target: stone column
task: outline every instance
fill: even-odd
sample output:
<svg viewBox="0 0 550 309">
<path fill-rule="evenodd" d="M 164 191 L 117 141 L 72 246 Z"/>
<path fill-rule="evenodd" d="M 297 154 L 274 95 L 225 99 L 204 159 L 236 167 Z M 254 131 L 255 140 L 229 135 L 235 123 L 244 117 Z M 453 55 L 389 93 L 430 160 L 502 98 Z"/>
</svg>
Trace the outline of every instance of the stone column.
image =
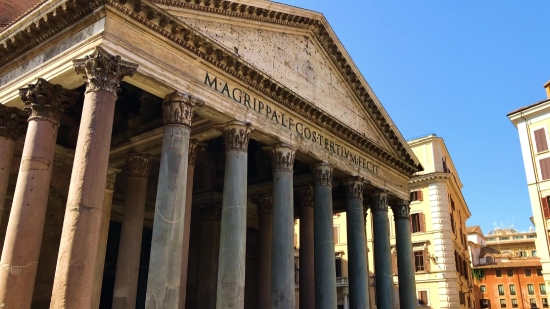
<svg viewBox="0 0 550 309">
<path fill-rule="evenodd" d="M 112 309 L 134 309 L 136 306 L 136 300 L 138 283 L 140 260 L 144 216 L 146 200 L 147 183 L 149 174 L 153 161 L 152 155 L 146 153 L 136 153 L 128 155 L 127 164 L 127 189 L 123 214 L 119 249 L 117 259 Z"/>
<path fill-rule="evenodd" d="M 299 308 L 315 308 L 315 290 L 314 267 L 314 209 L 313 188 L 310 186 L 300 188 L 300 222 L 299 227 L 300 231 L 299 248 L 299 274 L 300 278 L 299 283 Z"/>
<path fill-rule="evenodd" d="M 364 180 L 356 177 L 342 181 L 342 185 L 345 191 L 346 203 L 346 207 L 348 250 L 349 258 L 348 262 L 349 292 L 349 303 L 351 309 L 363 309 L 368 307 L 368 281 L 367 256 L 365 228 L 363 204 L 363 198 Z"/>
<path fill-rule="evenodd" d="M 201 205 L 200 209 L 202 214 L 201 231 L 201 239 L 199 251 L 199 270 L 197 296 L 197 308 L 204 309 L 216 309 L 216 300 L 219 258 L 221 218 L 221 204 L 211 204 Z"/>
<path fill-rule="evenodd" d="M 294 199 L 293 176 L 293 169 L 295 157 L 295 148 L 283 143 L 267 148 L 272 158 L 273 178 L 273 217 L 271 271 L 271 308 L 276 309 L 291 308 L 295 308 L 295 281 L 290 279 L 295 276 L 294 263 Z"/>
<path fill-rule="evenodd" d="M 258 277 L 257 300 L 258 308 L 271 308 L 271 296 L 270 292 L 271 282 L 272 239 L 273 231 L 273 221 L 272 217 L 273 209 L 272 210 L 273 197 L 270 195 L 258 198 L 255 202 L 257 204 L 259 216 L 259 234 L 258 241 L 259 245 L 258 264 Z"/>
<path fill-rule="evenodd" d="M 0 265 L 0 303 L 6 308 L 16 308 L 21 309 L 30 308 L 31 304 L 41 245 L 46 214 L 54 155 L 60 116 L 66 109 L 76 101 L 78 94 L 64 89 L 59 85 L 53 85 L 43 79 L 39 79 L 35 84 L 30 84 L 28 88 L 20 90 L 21 98 L 25 104 L 25 109 L 30 111 L 29 121 L 11 210 L 4 243 Z"/>
<path fill-rule="evenodd" d="M 116 176 L 121 170 L 110 166 L 108 168 L 107 180 L 103 207 L 102 212 L 100 235 L 100 239 L 98 247 L 98 262 L 96 266 L 92 308 L 95 309 L 99 308 L 101 295 L 102 283 L 105 262 L 106 248 L 108 237 L 112 205 L 112 201 Z"/>
<path fill-rule="evenodd" d="M 147 287 L 146 304 L 146 309 L 173 308 L 178 308 L 179 304 L 183 238 L 184 232 L 187 172 L 188 167 L 189 145 L 192 119 L 195 114 L 195 109 L 204 104 L 186 94 L 176 92 L 167 96 L 163 103 L 164 126 L 163 131 L 163 138 L 159 177 L 153 228 L 150 262 Z"/>
<path fill-rule="evenodd" d="M 348 286 L 343 288 L 344 304 L 344 309 L 350 309 L 349 303 L 350 293 Z M 368 307 L 364 307 L 362 308 L 366 308 Z"/>
<path fill-rule="evenodd" d="M 27 125 L 28 113 L 14 107 L 8 107 L 0 103 L 0 186 L 0 221 L 1 223 L 4 208 L 12 162 L 15 144 L 16 140 L 24 136 Z"/>
<path fill-rule="evenodd" d="M 314 262 L 315 284 L 315 309 L 333 309 L 337 307 L 337 300 L 334 237 L 333 226 L 332 184 L 333 167 L 326 163 L 318 163 L 311 166 L 314 186 Z"/>
<path fill-rule="evenodd" d="M 93 53 L 85 58 L 74 61 L 75 70 L 86 75 L 87 83 L 79 132 L 70 184 L 57 264 L 50 308 L 54 309 L 73 308 L 90 308 L 92 304 L 93 288 L 96 280 L 95 273 L 99 255 L 98 250 L 100 234 L 95 231 L 100 231 L 107 177 L 109 155 L 116 98 L 116 94 L 123 77 L 131 75 L 136 71 L 137 65 L 121 60 L 119 56 L 111 55 L 101 48 L 97 46 Z"/>
<path fill-rule="evenodd" d="M 391 207 L 395 218 L 395 231 L 398 236 L 396 239 L 397 261 L 398 273 L 399 289 L 400 309 L 416 309 L 418 302 L 416 292 L 415 274 L 410 225 L 410 207 L 408 201 L 401 200 Z"/>
<path fill-rule="evenodd" d="M 225 145 L 226 156 L 224 182 L 222 210 L 218 277 L 217 290 L 217 309 L 244 309 L 245 283 L 246 239 L 247 199 L 247 181 L 248 145 L 251 126 L 242 122 L 233 121 L 226 124 L 222 129 Z"/>
<path fill-rule="evenodd" d="M 393 279 L 391 258 L 390 236 L 389 229 L 388 208 L 387 201 L 388 196 L 387 192 L 379 190 L 373 193 L 372 196 L 371 208 L 373 225 L 373 241 L 376 293 L 377 309 L 394 309 L 394 304 Z"/>
<path fill-rule="evenodd" d="M 208 144 L 199 142 L 194 139 L 190 141 L 189 148 L 188 166 L 187 177 L 186 199 L 184 219 L 183 245 L 182 250 L 182 262 L 181 266 L 180 289 L 179 309 L 185 309 L 188 269 L 190 236 L 191 218 L 192 208 L 193 186 L 195 164 L 197 155 L 203 153 L 207 145 Z"/>
</svg>

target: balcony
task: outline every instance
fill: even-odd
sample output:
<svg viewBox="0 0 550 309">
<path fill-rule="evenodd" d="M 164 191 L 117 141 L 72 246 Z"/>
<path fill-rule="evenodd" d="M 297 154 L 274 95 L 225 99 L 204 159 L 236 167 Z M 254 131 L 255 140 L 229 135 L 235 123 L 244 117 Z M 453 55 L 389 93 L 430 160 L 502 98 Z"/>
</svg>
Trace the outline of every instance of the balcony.
<svg viewBox="0 0 550 309">
<path fill-rule="evenodd" d="M 336 279 L 336 283 L 337 287 L 341 287 L 348 286 L 348 278 L 346 277 L 337 277 Z"/>
</svg>

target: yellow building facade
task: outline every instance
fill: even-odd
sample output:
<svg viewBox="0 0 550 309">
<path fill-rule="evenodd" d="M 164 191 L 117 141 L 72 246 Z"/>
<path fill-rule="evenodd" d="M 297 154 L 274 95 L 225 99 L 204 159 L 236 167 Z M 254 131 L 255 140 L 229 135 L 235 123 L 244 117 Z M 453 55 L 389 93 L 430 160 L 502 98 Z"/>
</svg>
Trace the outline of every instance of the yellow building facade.
<svg viewBox="0 0 550 309">
<path fill-rule="evenodd" d="M 519 137 L 531 206 L 536 233 L 536 244 L 537 254 L 541 260 L 544 280 L 548 286 L 550 283 L 550 265 L 549 242 L 548 236 L 550 213 L 549 207 L 550 189 L 550 152 L 548 148 L 550 121 L 550 82 L 545 85 L 548 99 L 542 101 L 516 110 L 507 115 L 517 129 Z"/>
<path fill-rule="evenodd" d="M 472 215 L 461 192 L 462 184 L 442 138 L 433 134 L 407 142 L 425 169 L 416 174 L 409 183 L 410 195 L 412 241 L 416 274 L 415 274 L 418 303 L 418 308 L 449 308 L 458 309 L 475 308 L 475 303 L 467 239 L 466 220 Z M 347 257 L 347 236 L 346 213 L 337 213 L 334 217 L 334 236 L 339 308 L 347 309 L 348 294 L 347 281 L 348 272 Z M 372 221 L 370 210 L 366 210 L 366 218 L 370 295 L 370 307 L 376 308 Z M 390 235 L 394 283 L 395 308 L 399 308 L 397 265 L 395 246 L 396 239 L 393 213 L 389 211 Z M 296 257 L 299 258 L 299 219 L 295 227 L 296 237 Z"/>
</svg>

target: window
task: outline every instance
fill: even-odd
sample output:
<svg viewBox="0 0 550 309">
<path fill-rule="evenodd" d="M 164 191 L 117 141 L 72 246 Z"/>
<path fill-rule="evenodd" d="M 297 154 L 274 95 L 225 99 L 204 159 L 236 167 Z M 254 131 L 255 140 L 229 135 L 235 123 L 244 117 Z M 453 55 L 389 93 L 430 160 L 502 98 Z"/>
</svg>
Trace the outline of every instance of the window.
<svg viewBox="0 0 550 309">
<path fill-rule="evenodd" d="M 494 237 L 490 238 L 487 238 L 487 241 L 490 242 L 490 241 L 494 241 L 497 239 Z"/>
<path fill-rule="evenodd" d="M 338 244 L 339 242 L 339 237 L 338 226 L 334 226 L 333 228 L 334 238 L 334 244 Z"/>
<path fill-rule="evenodd" d="M 499 295 L 504 295 L 504 286 L 502 285 L 498 285 L 498 291 Z"/>
<path fill-rule="evenodd" d="M 486 291 L 486 286 L 485 285 L 481 285 L 480 287 L 480 291 L 481 293 L 485 293 Z"/>
<path fill-rule="evenodd" d="M 499 240 L 502 240 L 500 241 L 504 240 L 508 240 L 511 238 L 509 237 L 499 237 Z"/>
<path fill-rule="evenodd" d="M 536 303 L 536 299 L 535 298 L 531 298 L 529 299 L 530 305 L 531 308 L 535 308 L 537 307 Z"/>
<path fill-rule="evenodd" d="M 546 291 L 545 284 L 539 284 L 539 288 L 541 296 L 542 295 L 546 295 Z"/>
<path fill-rule="evenodd" d="M 500 299 L 500 308 L 506 308 L 506 300 L 504 299 Z"/>
<path fill-rule="evenodd" d="M 534 288 L 533 284 L 527 284 L 528 292 L 529 295 L 534 295 Z"/>
<path fill-rule="evenodd" d="M 539 160 L 540 167 L 542 180 L 546 180 L 550 179 L 550 158 L 547 158 Z"/>
<path fill-rule="evenodd" d="M 527 235 L 527 238 L 536 238 L 536 235 L 534 234 L 530 235 Z"/>
<path fill-rule="evenodd" d="M 500 270 L 496 270 L 496 277 L 502 277 L 502 271 Z"/>
<path fill-rule="evenodd" d="M 545 298 L 540 299 L 542 300 L 542 304 L 543 308 L 549 308 L 548 301 L 548 300 L 549 299 Z"/>
<path fill-rule="evenodd" d="M 426 251 L 424 250 L 420 251 L 414 251 L 415 263 L 415 271 L 418 272 L 427 271 L 426 266 L 427 266 L 426 256 Z"/>
<path fill-rule="evenodd" d="M 512 308 L 518 308 L 518 304 L 517 299 L 511 299 Z"/>
<path fill-rule="evenodd" d="M 544 128 L 540 128 L 542 129 L 535 130 L 534 133 L 536 148 L 537 153 L 539 153 L 548 150 L 548 144 L 547 142 Z"/>
<path fill-rule="evenodd" d="M 480 302 L 481 308 L 490 308 L 490 300 L 488 299 L 481 299 Z"/>
<path fill-rule="evenodd" d="M 422 201 L 423 199 L 423 197 L 422 190 L 418 190 L 410 192 L 410 201 Z"/>
<path fill-rule="evenodd" d="M 494 262 L 492 261 L 494 261 L 492 256 L 487 256 L 485 259 L 487 264 L 490 264 Z"/>
<path fill-rule="evenodd" d="M 531 252 L 531 256 L 534 257 L 538 256 L 537 255 L 537 251 L 536 250 L 532 250 Z"/>
<path fill-rule="evenodd" d="M 427 306 L 428 304 L 428 291 L 424 290 L 421 290 L 417 292 L 418 304 L 420 305 Z"/>
<path fill-rule="evenodd" d="M 542 276 L 542 269 L 537 269 L 537 276 Z"/>
<path fill-rule="evenodd" d="M 411 229 L 412 233 L 423 232 L 425 231 L 425 227 L 424 214 L 422 213 L 413 213 L 415 214 L 411 214 L 411 219 L 410 221 L 411 225 Z"/>
<path fill-rule="evenodd" d="M 336 272 L 336 276 L 337 278 L 342 277 L 342 259 L 340 258 L 336 258 L 335 261 Z"/>
<path fill-rule="evenodd" d="M 513 271 L 511 270 L 507 270 L 507 275 L 508 277 L 512 277 L 513 275 Z"/>
<path fill-rule="evenodd" d="M 527 277 L 531 276 L 531 270 L 529 269 L 525 269 L 525 276 Z"/>
<path fill-rule="evenodd" d="M 522 235 L 520 236 L 513 236 L 514 241 L 515 240 L 519 239 L 523 239 L 525 237 Z"/>
<path fill-rule="evenodd" d="M 510 295 L 516 295 L 516 291 L 515 286 L 514 284 L 510 284 L 509 287 Z"/>
<path fill-rule="evenodd" d="M 299 283 L 299 257 L 294 257 L 294 263 L 295 279 L 295 283 Z"/>
</svg>

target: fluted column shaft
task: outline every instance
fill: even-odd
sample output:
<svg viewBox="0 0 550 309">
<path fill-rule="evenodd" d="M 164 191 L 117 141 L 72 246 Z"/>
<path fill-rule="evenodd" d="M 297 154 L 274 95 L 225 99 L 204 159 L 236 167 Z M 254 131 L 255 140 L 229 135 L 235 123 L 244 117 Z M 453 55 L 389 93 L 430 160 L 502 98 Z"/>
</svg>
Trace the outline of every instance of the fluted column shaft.
<svg viewBox="0 0 550 309">
<path fill-rule="evenodd" d="M 221 220 L 221 204 L 211 204 L 201 205 L 200 209 L 202 214 L 199 255 L 199 270 L 197 296 L 197 308 L 206 309 L 216 309 L 216 303 L 219 257 Z"/>
<path fill-rule="evenodd" d="M 95 274 L 99 255 L 98 248 L 100 235 L 90 231 L 99 231 L 101 226 L 111 138 L 117 90 L 124 76 L 132 75 L 136 71 L 137 65 L 120 60 L 120 57 L 111 55 L 101 48 L 97 46 L 93 53 L 85 58 L 73 61 L 76 72 L 84 74 L 88 83 L 86 89 L 71 178 L 54 282 L 52 297 L 50 308 L 54 309 L 75 308 L 91 308 L 95 281 Z"/>
<path fill-rule="evenodd" d="M 271 271 L 271 309 L 295 309 L 295 282 L 290 278 L 294 278 L 294 206 L 293 169 L 295 157 L 295 149 L 289 145 L 280 143 L 269 148 L 269 153 L 271 154 L 273 171 L 273 219 Z"/>
<path fill-rule="evenodd" d="M 348 262 L 349 292 L 349 308 L 354 309 L 364 309 L 369 307 L 368 290 L 368 281 L 367 258 L 365 227 L 363 205 L 363 198 L 364 180 L 356 178 L 352 178 L 346 180 L 341 184 L 344 188 L 346 199 L 346 207 L 348 250 L 349 258 Z"/>
<path fill-rule="evenodd" d="M 163 103 L 164 126 L 163 131 L 163 139 L 154 220 L 145 309 L 175 308 L 179 306 L 182 254 L 184 226 L 187 175 L 191 124 L 196 107 L 203 104 L 188 95 L 175 92 L 167 96 Z"/>
<path fill-rule="evenodd" d="M 315 308 L 315 290 L 314 267 L 314 212 L 313 189 L 311 186 L 300 188 L 300 221 L 299 228 L 300 232 L 299 247 L 299 274 L 300 278 L 299 283 L 299 308 Z"/>
<path fill-rule="evenodd" d="M 259 247 L 258 254 L 258 277 L 257 300 L 258 308 L 271 308 L 271 296 L 270 292 L 271 282 L 271 262 L 273 226 L 273 207 L 273 197 L 270 195 L 261 197 L 255 201 L 258 207 L 259 217 L 259 232 L 258 243 Z"/>
<path fill-rule="evenodd" d="M 410 224 L 410 207 L 408 201 L 401 201 L 391 207 L 395 218 L 395 235 L 399 235 L 396 239 L 397 261 L 398 273 L 399 289 L 400 309 L 416 309 L 418 302 L 416 292 L 415 274 Z"/>
<path fill-rule="evenodd" d="M 116 269 L 112 308 L 115 309 L 134 309 L 136 306 L 136 300 L 138 283 L 140 260 L 144 216 L 146 200 L 147 185 L 149 173 L 153 162 L 152 155 L 143 153 L 141 154 L 130 154 L 127 160 L 127 168 L 128 172 L 127 183 L 127 189 L 124 207 L 119 248 Z"/>
<path fill-rule="evenodd" d="M 314 185 L 314 253 L 315 291 L 315 309 L 333 309 L 337 307 L 336 275 L 335 262 L 335 255 L 333 227 L 332 181 L 333 170 L 331 166 L 325 163 L 320 163 L 312 165 L 312 170 Z"/>
<path fill-rule="evenodd" d="M 38 79 L 37 83 L 20 90 L 21 98 L 25 103 L 26 109 L 31 111 L 17 181 L 0 264 L 0 303 L 6 308 L 14 308 L 23 309 L 30 308 L 31 304 L 42 239 L 50 186 L 51 175 L 53 167 L 54 153 L 59 125 L 59 119 L 63 111 L 75 102 L 78 94 L 64 89 L 59 85 L 53 85 L 42 79 Z"/>
<path fill-rule="evenodd" d="M 104 269 L 107 242 L 109 229 L 113 195 L 114 191 L 114 185 L 116 180 L 116 176 L 121 170 L 108 166 L 107 182 L 105 192 L 101 223 L 101 228 L 99 232 L 100 236 L 100 240 L 98 246 L 98 262 L 96 266 L 92 308 L 95 309 L 99 308 L 101 296 L 101 292 Z"/>
<path fill-rule="evenodd" d="M 186 199 L 184 219 L 183 244 L 182 251 L 181 277 L 180 280 L 180 290 L 179 309 L 185 309 L 188 270 L 189 252 L 190 233 L 191 221 L 192 206 L 194 175 L 195 166 L 197 155 L 203 153 L 207 144 L 198 142 L 197 140 L 190 140 L 189 150 L 188 167 L 187 176 Z"/>
<path fill-rule="evenodd" d="M 394 309 L 393 278 L 391 260 L 391 253 L 389 228 L 388 209 L 387 200 L 388 194 L 384 191 L 378 191 L 372 194 L 371 210 L 373 219 L 373 238 L 374 260 L 377 308 L 380 309 Z"/>
<path fill-rule="evenodd" d="M 250 126 L 240 122 L 234 121 L 225 125 L 222 131 L 224 138 L 226 155 L 222 210 L 218 278 L 217 287 L 217 309 L 244 309 L 245 283 L 246 239 L 247 199 L 247 177 L 248 147 L 249 137 L 251 130 Z"/>
<path fill-rule="evenodd" d="M 18 108 L 10 107 L 0 104 L 0 186 L 0 222 L 1 222 L 4 209 L 12 162 L 16 140 L 24 135 L 27 125 L 28 114 Z"/>
</svg>

